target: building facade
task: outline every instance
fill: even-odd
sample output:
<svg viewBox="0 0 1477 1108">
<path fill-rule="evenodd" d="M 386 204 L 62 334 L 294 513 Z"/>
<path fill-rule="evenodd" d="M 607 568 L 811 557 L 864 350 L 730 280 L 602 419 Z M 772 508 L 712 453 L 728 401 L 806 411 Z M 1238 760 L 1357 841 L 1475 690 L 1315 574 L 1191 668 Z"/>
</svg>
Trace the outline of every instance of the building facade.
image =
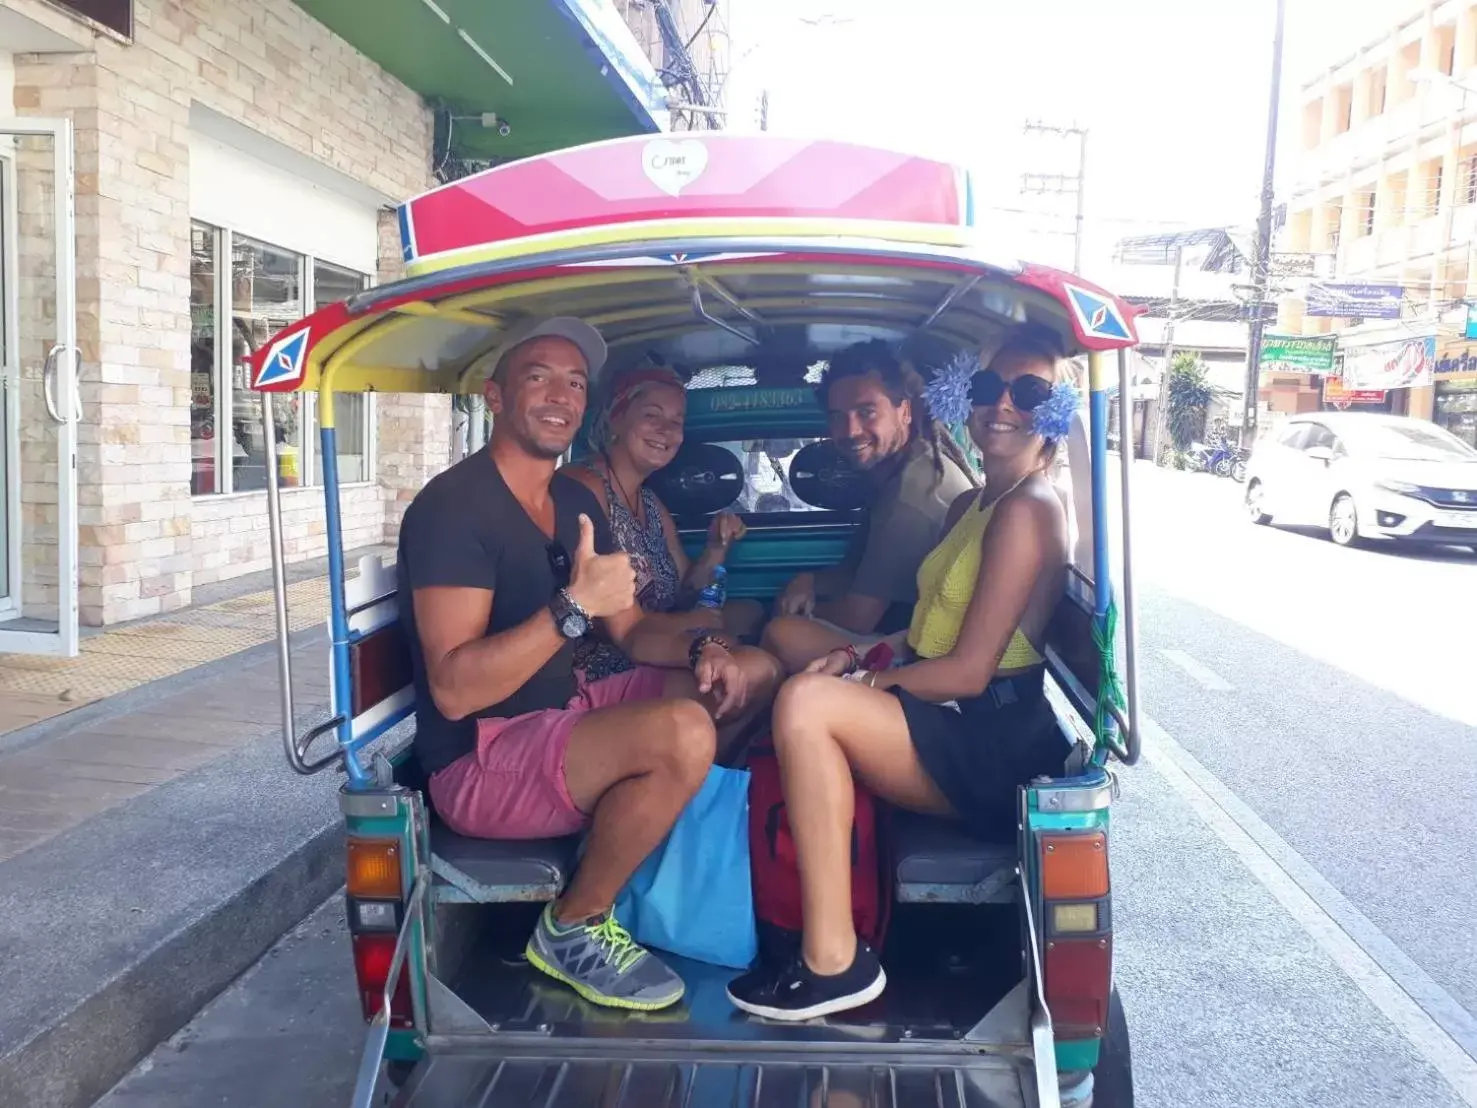
<svg viewBox="0 0 1477 1108">
<path fill-rule="evenodd" d="M 392 209 L 402 200 L 460 172 L 577 142 L 715 122 L 716 76 L 726 65 L 722 13 L 703 0 L 641 5 L 671 27 L 652 58 L 612 0 L 444 0 L 440 6 L 400 5 L 382 21 L 365 21 L 359 0 L 0 0 L 0 136 L 0 306 L 6 343 L 0 527 L 0 650 L 65 651 L 69 619 L 93 627 L 188 606 L 194 588 L 269 565 L 261 399 L 245 387 L 243 356 L 272 333 L 318 307 L 398 275 L 400 248 Z M 337 420 L 346 548 L 393 541 L 403 504 L 448 460 L 452 418 L 446 398 L 349 397 Z M 314 399 L 297 395 L 274 399 L 289 560 L 325 554 Z"/>
<path fill-rule="evenodd" d="M 1302 87 L 1294 128 L 1298 154 L 1284 228 L 1276 244 L 1281 256 L 1304 262 L 1284 287 L 1276 331 L 1286 335 L 1336 337 L 1333 373 L 1263 371 L 1262 399 L 1276 414 L 1351 407 L 1383 410 L 1437 421 L 1477 445 L 1477 368 L 1462 334 L 1477 272 L 1472 251 L 1477 239 L 1477 4 L 1469 0 L 1429 0 L 1411 6 L 1406 17 L 1353 55 L 1339 60 Z"/>
</svg>

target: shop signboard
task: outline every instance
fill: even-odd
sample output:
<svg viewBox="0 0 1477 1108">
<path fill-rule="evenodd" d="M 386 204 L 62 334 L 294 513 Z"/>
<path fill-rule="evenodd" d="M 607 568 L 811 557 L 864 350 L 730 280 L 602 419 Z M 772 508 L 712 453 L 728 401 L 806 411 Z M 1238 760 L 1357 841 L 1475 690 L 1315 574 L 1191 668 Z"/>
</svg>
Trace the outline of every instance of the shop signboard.
<svg viewBox="0 0 1477 1108">
<path fill-rule="evenodd" d="M 1346 410 L 1355 407 L 1384 405 L 1387 397 L 1386 390 L 1372 390 L 1348 389 L 1340 378 L 1330 377 L 1325 379 L 1323 397 L 1325 402 L 1340 410 Z"/>
<path fill-rule="evenodd" d="M 1391 389 L 1432 385 L 1435 362 L 1435 336 L 1424 336 L 1344 350 L 1343 386 L 1353 390 Z"/>
<path fill-rule="evenodd" d="M 1333 371 L 1337 341 L 1335 337 L 1308 337 L 1265 335 L 1261 347 L 1261 367 L 1264 372 L 1301 373 L 1326 375 Z"/>
<path fill-rule="evenodd" d="M 1434 370 L 1436 378 L 1477 377 L 1477 343 L 1454 341 L 1441 344 Z"/>
<path fill-rule="evenodd" d="M 1372 319 L 1400 319 L 1403 296 L 1402 286 L 1388 284 L 1313 282 L 1307 286 L 1305 296 L 1306 316 Z"/>
</svg>

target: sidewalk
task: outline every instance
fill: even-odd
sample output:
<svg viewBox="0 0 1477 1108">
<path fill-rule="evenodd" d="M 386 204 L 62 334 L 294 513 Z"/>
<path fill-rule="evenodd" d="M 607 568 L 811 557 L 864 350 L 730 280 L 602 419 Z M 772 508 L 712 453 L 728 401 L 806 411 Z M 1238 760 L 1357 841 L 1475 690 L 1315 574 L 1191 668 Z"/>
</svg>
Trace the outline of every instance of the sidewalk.
<svg viewBox="0 0 1477 1108">
<path fill-rule="evenodd" d="M 233 597 L 219 593 L 191 611 L 94 634 L 85 642 L 83 658 L 62 662 L 0 655 L 0 699 L 10 701 L 12 682 L 78 690 L 78 700 L 38 721 L 0 733 L 0 971 L 7 1002 L 0 1009 L 0 1104 L 85 1108 L 342 884 L 342 825 L 333 796 L 343 777 L 330 771 L 306 779 L 291 772 L 282 754 L 271 593 L 253 590 Z M 295 567 L 289 592 L 298 730 L 324 719 L 328 706 L 326 587 L 318 566 Z M 119 690 L 99 695 L 107 681 Z"/>
<path fill-rule="evenodd" d="M 275 653 L 274 601 L 271 590 L 255 588 L 266 575 L 258 574 L 217 587 L 201 606 L 88 634 L 76 659 L 0 654 L 0 861 L 219 756 L 279 723 Z M 288 591 L 290 628 L 296 634 L 327 622 L 328 593 L 322 560 L 293 567 Z M 298 671 L 298 697 L 326 689 L 326 658 L 308 658 Z M 248 658 L 261 680 L 212 680 L 221 674 L 237 674 Z M 363 553 L 388 554 L 388 548 L 372 548 L 345 559 L 352 566 Z"/>
</svg>

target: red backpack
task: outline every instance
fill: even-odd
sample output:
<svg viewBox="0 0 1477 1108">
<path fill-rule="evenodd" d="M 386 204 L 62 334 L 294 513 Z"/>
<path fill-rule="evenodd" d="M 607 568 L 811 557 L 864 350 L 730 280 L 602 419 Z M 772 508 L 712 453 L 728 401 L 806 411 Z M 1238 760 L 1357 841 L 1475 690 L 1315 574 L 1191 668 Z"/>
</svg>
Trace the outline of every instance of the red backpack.
<svg viewBox="0 0 1477 1108">
<path fill-rule="evenodd" d="M 757 740 L 749 758 L 749 831 L 753 896 L 761 955 L 768 961 L 784 961 L 798 954 L 802 924 L 801 891 L 796 852 L 786 813 L 778 761 L 768 736 Z M 879 844 L 880 805 L 859 784 L 855 790 L 855 810 L 851 849 L 851 877 L 853 920 L 858 936 L 879 951 L 885 935 L 891 904 L 891 883 L 886 874 Z"/>
</svg>

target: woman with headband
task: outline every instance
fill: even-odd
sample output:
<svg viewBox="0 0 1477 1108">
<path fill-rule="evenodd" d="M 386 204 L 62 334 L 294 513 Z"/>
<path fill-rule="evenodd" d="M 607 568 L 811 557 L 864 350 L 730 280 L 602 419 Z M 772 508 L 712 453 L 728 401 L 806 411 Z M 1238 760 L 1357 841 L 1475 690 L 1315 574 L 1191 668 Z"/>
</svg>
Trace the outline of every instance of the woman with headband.
<svg viewBox="0 0 1477 1108">
<path fill-rule="evenodd" d="M 686 401 L 684 382 L 675 371 L 662 367 L 645 367 L 622 374 L 613 381 L 609 396 L 596 414 L 589 436 L 595 452 L 590 458 L 561 470 L 589 488 L 605 507 L 616 544 L 630 555 L 636 575 L 637 601 L 646 612 L 681 612 L 685 627 L 706 621 L 742 635 L 762 616 L 757 606 L 737 601 L 726 605 L 722 614 L 691 611 L 700 593 L 746 528 L 737 515 L 721 511 L 712 520 L 705 549 L 696 561 L 689 560 L 680 543 L 673 518 L 646 484 L 650 475 L 670 462 L 683 442 Z M 613 644 L 588 638 L 576 650 L 576 666 L 592 681 L 629 669 L 633 663 Z"/>
</svg>

